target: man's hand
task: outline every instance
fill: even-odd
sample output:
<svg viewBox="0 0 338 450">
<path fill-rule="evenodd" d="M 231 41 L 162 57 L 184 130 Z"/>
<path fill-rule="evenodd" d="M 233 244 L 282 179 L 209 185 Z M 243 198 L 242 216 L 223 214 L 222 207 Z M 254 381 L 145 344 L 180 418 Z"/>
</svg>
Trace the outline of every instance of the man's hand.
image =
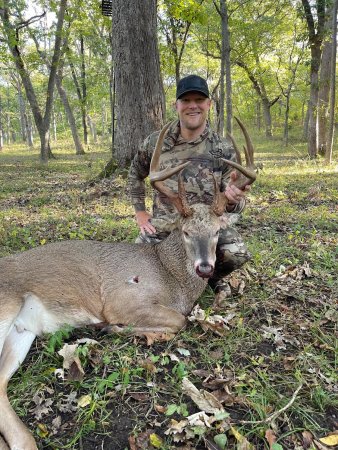
<svg viewBox="0 0 338 450">
<path fill-rule="evenodd" d="M 139 227 L 143 235 L 147 233 L 152 234 L 156 233 L 156 229 L 154 227 L 150 222 L 151 216 L 147 211 L 139 211 L 137 212 L 136 213 L 136 220 Z"/>
<path fill-rule="evenodd" d="M 227 205 L 227 212 L 231 212 L 234 208 L 241 200 L 245 198 L 246 194 L 250 191 L 251 187 L 250 185 L 245 186 L 244 190 L 239 189 L 234 183 L 237 179 L 239 175 L 236 171 L 232 171 L 230 175 L 230 179 L 228 184 L 224 192 L 224 194 L 227 198 L 229 203 Z"/>
</svg>

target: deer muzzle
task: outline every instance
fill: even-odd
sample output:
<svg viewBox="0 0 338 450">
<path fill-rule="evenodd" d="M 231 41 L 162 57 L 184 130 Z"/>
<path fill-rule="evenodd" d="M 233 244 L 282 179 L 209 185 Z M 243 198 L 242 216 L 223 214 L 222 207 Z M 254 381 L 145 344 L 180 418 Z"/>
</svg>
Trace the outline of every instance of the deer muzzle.
<svg viewBox="0 0 338 450">
<path fill-rule="evenodd" d="M 209 278 L 213 275 L 214 269 L 213 265 L 201 263 L 203 264 L 198 264 L 195 268 L 196 273 L 199 277 L 204 278 Z"/>
</svg>

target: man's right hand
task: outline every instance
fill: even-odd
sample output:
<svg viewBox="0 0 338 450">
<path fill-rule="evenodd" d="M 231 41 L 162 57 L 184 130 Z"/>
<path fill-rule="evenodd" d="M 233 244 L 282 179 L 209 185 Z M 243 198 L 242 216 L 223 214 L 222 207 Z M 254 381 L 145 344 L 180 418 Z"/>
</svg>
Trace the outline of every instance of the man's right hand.
<svg viewBox="0 0 338 450">
<path fill-rule="evenodd" d="M 155 228 L 150 222 L 152 216 L 146 211 L 139 211 L 135 213 L 136 217 L 136 221 L 143 235 L 147 233 L 149 234 L 153 234 L 157 233 Z"/>
</svg>

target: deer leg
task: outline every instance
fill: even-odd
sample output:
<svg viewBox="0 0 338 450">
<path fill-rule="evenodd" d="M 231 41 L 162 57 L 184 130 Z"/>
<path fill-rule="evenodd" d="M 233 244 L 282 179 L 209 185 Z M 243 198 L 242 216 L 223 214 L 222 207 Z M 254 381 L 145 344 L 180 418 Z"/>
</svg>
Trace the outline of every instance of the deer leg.
<svg viewBox="0 0 338 450">
<path fill-rule="evenodd" d="M 11 377 L 16 371 L 24 360 L 35 338 L 35 334 L 26 330 L 19 332 L 14 325 L 6 338 L 4 343 L 0 358 L 0 434 L 3 436 L 11 450 L 37 450 L 37 446 L 33 437 L 25 426 L 16 414 L 9 402 L 7 395 L 7 388 L 8 382 Z"/>
<path fill-rule="evenodd" d="M 123 317 L 121 316 L 120 320 L 116 317 L 116 313 L 110 314 L 109 309 L 106 308 L 104 312 L 106 322 L 111 326 L 107 328 L 113 331 L 122 331 L 125 327 L 126 329 L 130 328 L 130 334 L 145 333 L 153 332 L 156 333 L 167 333 L 171 334 L 177 332 L 184 327 L 186 320 L 185 316 L 173 309 L 156 303 L 151 305 L 140 308 L 135 308 L 134 302 L 123 301 Z M 108 319 L 114 317 L 113 321 Z M 125 321 L 127 317 L 129 321 Z"/>
<path fill-rule="evenodd" d="M 1 437 L 0 435 L 0 450 L 9 450 L 9 448 L 5 442 Z"/>
</svg>

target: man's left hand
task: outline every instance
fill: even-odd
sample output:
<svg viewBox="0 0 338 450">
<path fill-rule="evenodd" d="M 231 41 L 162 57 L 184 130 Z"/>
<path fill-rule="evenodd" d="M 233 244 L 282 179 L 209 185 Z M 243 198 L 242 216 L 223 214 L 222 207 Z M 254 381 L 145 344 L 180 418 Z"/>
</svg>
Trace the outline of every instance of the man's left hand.
<svg viewBox="0 0 338 450">
<path fill-rule="evenodd" d="M 251 187 L 250 185 L 245 186 L 243 190 L 238 188 L 234 183 L 238 178 L 239 174 L 235 171 L 233 171 L 230 175 L 230 179 L 228 184 L 223 194 L 227 197 L 228 201 L 227 210 L 235 209 L 234 208 L 241 200 L 245 198 L 246 194 L 250 191 Z"/>
</svg>

